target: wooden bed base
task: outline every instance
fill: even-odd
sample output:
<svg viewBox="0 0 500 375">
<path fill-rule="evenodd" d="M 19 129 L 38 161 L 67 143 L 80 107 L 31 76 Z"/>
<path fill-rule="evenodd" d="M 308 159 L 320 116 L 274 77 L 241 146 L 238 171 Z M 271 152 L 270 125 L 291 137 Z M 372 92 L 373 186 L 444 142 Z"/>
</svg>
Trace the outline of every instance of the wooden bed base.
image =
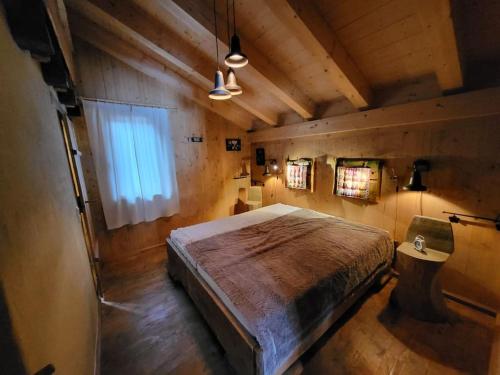
<svg viewBox="0 0 500 375">
<path fill-rule="evenodd" d="M 171 240 L 167 238 L 167 252 L 168 258 L 167 265 L 168 273 L 173 280 L 182 284 L 184 288 L 218 339 L 223 348 L 230 363 L 239 374 L 248 375 L 259 375 L 263 374 L 262 361 L 262 350 L 257 341 L 237 319 L 203 279 L 198 272 L 187 260 Z M 375 282 L 380 281 L 381 277 L 389 271 L 389 267 L 378 270 L 352 293 L 312 330 L 275 373 L 275 375 L 282 374 L 295 363 L 304 352 L 308 349 L 363 295 Z"/>
</svg>

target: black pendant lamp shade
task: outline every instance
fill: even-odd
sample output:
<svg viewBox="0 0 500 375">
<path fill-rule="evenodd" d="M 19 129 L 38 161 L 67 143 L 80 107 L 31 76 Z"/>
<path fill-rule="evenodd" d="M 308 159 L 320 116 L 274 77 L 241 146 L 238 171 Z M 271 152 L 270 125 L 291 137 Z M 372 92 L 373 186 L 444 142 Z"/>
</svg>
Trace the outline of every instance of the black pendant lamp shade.
<svg viewBox="0 0 500 375">
<path fill-rule="evenodd" d="M 230 47 L 230 52 L 226 55 L 225 60 L 225 64 L 230 67 L 235 68 L 239 68 L 243 67 L 248 64 L 248 59 L 246 55 L 241 51 L 240 40 L 238 35 L 234 34 L 231 38 Z"/>
<path fill-rule="evenodd" d="M 422 179 L 421 172 L 425 172 L 429 170 L 429 162 L 425 160 L 416 160 L 413 165 L 413 170 L 408 185 L 404 186 L 402 190 L 411 191 L 426 191 L 427 187 L 422 184 Z"/>
<path fill-rule="evenodd" d="M 229 52 L 225 58 L 225 64 L 232 68 L 239 68 L 243 67 L 248 64 L 248 58 L 241 50 L 240 40 L 237 34 L 236 29 L 236 19 L 235 4 L 235 0 L 232 0 L 233 22 L 233 34 L 229 42 Z M 228 35 L 228 39 L 229 37 L 229 0 L 227 0 L 227 17 L 228 25 L 227 23 Z"/>
</svg>

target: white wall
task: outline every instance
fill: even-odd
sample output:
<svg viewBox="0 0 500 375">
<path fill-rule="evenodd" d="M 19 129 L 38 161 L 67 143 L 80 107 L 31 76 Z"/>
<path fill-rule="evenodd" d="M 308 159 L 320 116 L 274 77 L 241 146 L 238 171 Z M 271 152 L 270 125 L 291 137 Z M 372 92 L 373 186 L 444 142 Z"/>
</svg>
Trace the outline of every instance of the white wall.
<svg viewBox="0 0 500 375">
<path fill-rule="evenodd" d="M 43 81 L 39 66 L 28 54 L 21 51 L 13 41 L 2 13 L 0 14 L 0 284 L 12 325 L 13 334 L 28 373 L 33 373 L 49 363 L 55 364 L 57 374 L 80 375 L 92 374 L 94 370 L 98 304 L 92 281 L 63 142 L 55 105 L 48 88 Z"/>
</svg>

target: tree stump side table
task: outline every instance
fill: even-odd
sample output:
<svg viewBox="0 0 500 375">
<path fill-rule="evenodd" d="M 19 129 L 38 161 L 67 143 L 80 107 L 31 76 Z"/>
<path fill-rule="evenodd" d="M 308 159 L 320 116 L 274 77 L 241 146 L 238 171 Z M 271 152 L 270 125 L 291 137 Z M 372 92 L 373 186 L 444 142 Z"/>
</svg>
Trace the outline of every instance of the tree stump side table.
<svg viewBox="0 0 500 375">
<path fill-rule="evenodd" d="M 428 248 L 423 252 L 417 251 L 412 243 L 404 242 L 397 249 L 397 268 L 399 272 L 399 278 L 398 283 L 391 295 L 391 302 L 416 319 L 435 322 L 442 322 L 447 320 L 449 316 L 441 289 L 439 278 L 439 271 L 450 255 L 449 253 L 443 252 Z"/>
</svg>

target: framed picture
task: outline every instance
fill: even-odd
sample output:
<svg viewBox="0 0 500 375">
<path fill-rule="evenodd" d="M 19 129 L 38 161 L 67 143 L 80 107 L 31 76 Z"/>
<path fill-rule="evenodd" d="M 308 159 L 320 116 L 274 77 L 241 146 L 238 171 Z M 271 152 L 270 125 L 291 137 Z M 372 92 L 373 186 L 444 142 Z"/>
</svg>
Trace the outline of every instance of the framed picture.
<svg viewBox="0 0 500 375">
<path fill-rule="evenodd" d="M 263 148 L 256 148 L 256 165 L 259 166 L 264 166 L 265 164 L 265 149 Z"/>
<path fill-rule="evenodd" d="M 313 191 L 313 170 L 314 163 L 313 159 L 305 158 L 294 160 L 287 160 L 286 167 L 286 187 L 289 189 L 308 190 Z"/>
<path fill-rule="evenodd" d="M 376 201 L 380 193 L 381 173 L 381 160 L 353 159 L 337 159 L 335 174 L 334 193 L 338 196 L 367 200 L 372 202 Z"/>
<path fill-rule="evenodd" d="M 226 151 L 241 151 L 241 139 L 226 139 Z"/>
</svg>

